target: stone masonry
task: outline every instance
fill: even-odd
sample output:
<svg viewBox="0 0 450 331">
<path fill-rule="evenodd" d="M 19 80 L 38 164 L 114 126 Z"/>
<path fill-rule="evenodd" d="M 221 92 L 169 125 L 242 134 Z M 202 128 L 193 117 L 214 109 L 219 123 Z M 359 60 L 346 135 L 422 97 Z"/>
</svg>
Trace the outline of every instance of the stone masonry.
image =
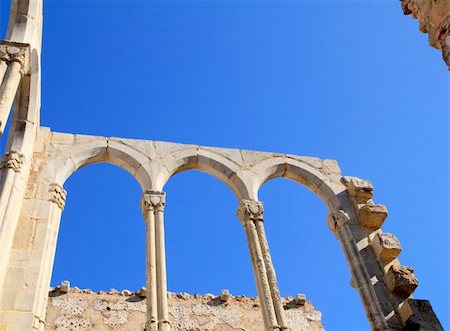
<svg viewBox="0 0 450 331">
<path fill-rule="evenodd" d="M 387 208 L 373 200 L 374 189 L 370 181 L 343 175 L 336 161 L 281 153 L 263 152 L 146 140 L 127 139 L 55 132 L 40 125 L 40 64 L 43 0 L 12 0 L 6 41 L 0 42 L 0 138 L 3 133 L 7 118 L 11 118 L 7 146 L 0 162 L 0 330 L 27 331 L 86 329 L 101 329 L 161 331 L 186 330 L 261 330 L 270 331 L 320 330 L 320 315 L 301 294 L 292 300 L 281 297 L 264 225 L 264 206 L 258 198 L 258 191 L 269 179 L 284 177 L 309 189 L 321 199 L 328 209 L 327 225 L 340 243 L 352 277 L 350 283 L 358 292 L 372 330 L 443 330 L 428 301 L 415 299 L 412 295 L 419 283 L 412 267 L 402 265 L 398 257 L 402 248 L 395 235 L 381 231 L 388 214 Z M 61 216 L 68 195 L 63 186 L 68 177 L 82 167 L 101 162 L 109 163 L 128 171 L 143 189 L 140 203 L 146 234 L 146 289 L 138 294 L 127 292 L 94 293 L 72 290 L 67 282 L 48 295 Z M 173 295 L 167 291 L 164 224 L 166 204 L 165 185 L 177 172 L 199 170 L 217 178 L 233 192 L 236 198 L 236 221 L 240 221 L 247 239 L 249 260 L 252 265 L 258 298 L 233 297 L 225 290 L 218 298 L 208 295 L 203 296 Z"/>
<path fill-rule="evenodd" d="M 74 288 L 67 293 L 62 293 L 57 289 L 51 291 L 47 307 L 47 313 L 45 330 L 65 331 L 78 330 L 96 330 L 100 331 L 115 330 L 119 331 L 134 330 L 142 330 L 146 322 L 146 302 L 141 291 L 136 292 L 111 290 L 107 292 L 102 291 L 94 293 L 90 290 L 81 290 Z M 172 322 L 172 331 L 259 331 L 265 329 L 260 316 L 260 306 L 258 298 L 241 296 L 229 296 L 225 299 L 221 296 L 180 293 L 169 293 L 169 316 Z M 291 297 L 285 297 L 283 301 L 287 321 L 291 327 L 291 331 L 322 331 L 321 314 L 308 301 L 297 302 Z"/>
</svg>

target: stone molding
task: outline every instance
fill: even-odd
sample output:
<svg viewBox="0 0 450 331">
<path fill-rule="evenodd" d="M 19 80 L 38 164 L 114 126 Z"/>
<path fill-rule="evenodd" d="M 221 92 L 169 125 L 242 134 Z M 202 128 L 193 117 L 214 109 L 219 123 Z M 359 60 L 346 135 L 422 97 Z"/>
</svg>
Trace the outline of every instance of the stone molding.
<svg viewBox="0 0 450 331">
<path fill-rule="evenodd" d="M 250 221 L 263 221 L 263 218 L 264 210 L 262 202 L 253 200 L 246 199 L 242 199 L 239 204 L 238 210 L 237 211 L 237 215 L 241 222 L 244 223 Z"/>
<path fill-rule="evenodd" d="M 28 44 L 6 41 L 0 41 L 0 60 L 8 62 L 18 62 L 21 66 L 21 74 L 29 74 L 30 70 L 30 48 Z"/>
<path fill-rule="evenodd" d="M 67 194 L 66 190 L 63 189 L 63 187 L 56 183 L 51 183 L 48 191 L 50 194 L 49 201 L 53 202 L 54 203 L 62 210 L 64 210 L 66 199 Z"/>
<path fill-rule="evenodd" d="M 143 212 L 154 211 L 164 211 L 165 205 L 166 193 L 161 191 L 145 191 L 142 196 L 141 203 L 141 208 Z"/>
<path fill-rule="evenodd" d="M 16 172 L 20 172 L 25 162 L 25 156 L 22 154 L 16 151 L 11 151 L 7 153 L 6 153 L 1 157 L 0 162 L 0 170 L 11 169 L 15 171 Z"/>
</svg>

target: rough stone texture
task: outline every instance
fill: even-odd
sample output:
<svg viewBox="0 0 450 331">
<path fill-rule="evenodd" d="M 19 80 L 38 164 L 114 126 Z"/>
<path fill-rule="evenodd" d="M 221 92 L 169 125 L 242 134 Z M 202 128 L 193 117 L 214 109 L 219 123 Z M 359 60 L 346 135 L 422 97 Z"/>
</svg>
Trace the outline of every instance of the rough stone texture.
<svg viewBox="0 0 450 331">
<path fill-rule="evenodd" d="M 439 331 L 444 330 L 442 326 L 436 316 L 433 310 L 429 301 L 425 300 L 409 299 L 408 302 L 408 306 L 411 310 L 411 315 L 408 319 L 405 326 L 404 330 L 416 330 Z"/>
<path fill-rule="evenodd" d="M 386 282 L 388 287 L 397 295 L 405 297 L 405 298 L 410 296 L 418 285 L 418 281 L 414 274 L 414 270 L 410 267 L 406 266 L 392 266 L 386 275 Z"/>
<path fill-rule="evenodd" d="M 411 14 L 415 18 L 419 20 L 420 24 L 419 28 L 421 32 L 429 34 L 429 42 L 430 46 L 441 50 L 443 58 L 450 70 L 450 2 L 447 0 L 401 0 L 402 7 L 405 14 L 407 15 Z"/>
<path fill-rule="evenodd" d="M 51 292 L 47 307 L 46 330 L 68 331 L 75 330 L 142 330 L 146 321 L 145 313 L 146 309 L 145 299 L 139 296 L 139 291 L 134 293 L 130 292 L 112 290 L 107 293 L 103 292 L 95 293 L 89 290 L 81 290 L 73 288 L 66 295 L 57 290 Z M 264 329 L 258 298 L 250 298 L 242 296 L 229 296 L 227 301 L 223 302 L 220 296 L 216 297 L 212 295 L 191 295 L 184 293 L 177 294 L 169 293 L 169 312 L 173 331 L 230 331 L 234 330 L 247 331 L 260 331 Z M 321 313 L 313 307 L 309 301 L 301 305 L 292 304 L 294 298 L 286 298 L 282 300 L 285 305 L 286 319 L 292 331 L 318 331 L 323 330 L 321 323 Z"/>
</svg>

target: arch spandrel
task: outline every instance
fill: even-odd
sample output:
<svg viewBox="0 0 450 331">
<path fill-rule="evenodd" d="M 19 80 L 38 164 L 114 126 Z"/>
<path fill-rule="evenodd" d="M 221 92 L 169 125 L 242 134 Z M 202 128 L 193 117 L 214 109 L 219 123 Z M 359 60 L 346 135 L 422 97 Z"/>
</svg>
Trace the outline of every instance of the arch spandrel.
<svg viewBox="0 0 450 331">
<path fill-rule="evenodd" d="M 337 209 L 349 206 L 348 198 L 346 192 L 346 187 L 341 182 L 342 175 L 336 161 L 332 160 L 324 160 L 316 158 L 281 154 L 260 153 L 261 155 L 257 158 L 253 157 L 254 164 L 247 164 L 248 169 L 257 175 L 257 182 L 251 184 L 251 195 L 257 197 L 258 190 L 266 182 L 272 179 L 282 177 L 287 178 L 306 187 L 321 198 L 329 208 Z M 253 152 L 243 151 L 244 156 Z"/>
<path fill-rule="evenodd" d="M 162 155 L 161 150 L 165 150 L 165 155 L 157 161 L 165 171 L 158 175 L 155 181 L 157 189 L 162 189 L 170 178 L 178 173 L 189 170 L 198 170 L 214 176 L 226 184 L 235 194 L 237 199 L 248 198 L 248 186 L 245 180 L 238 174 L 243 165 L 233 158 L 239 158 L 239 150 L 234 150 L 217 148 L 203 147 L 195 145 L 188 145 L 159 142 L 155 142 L 158 155 Z"/>
<path fill-rule="evenodd" d="M 57 183 L 62 186 L 68 177 L 80 168 L 91 164 L 104 162 L 115 165 L 129 172 L 139 183 L 143 190 L 152 188 L 151 176 L 148 170 L 150 162 L 150 158 L 132 146 L 129 145 L 122 140 L 101 137 L 89 136 L 75 136 L 64 134 L 56 133 L 52 133 L 52 137 L 45 149 L 43 156 L 45 164 L 41 170 L 41 175 L 44 180 Z"/>
</svg>

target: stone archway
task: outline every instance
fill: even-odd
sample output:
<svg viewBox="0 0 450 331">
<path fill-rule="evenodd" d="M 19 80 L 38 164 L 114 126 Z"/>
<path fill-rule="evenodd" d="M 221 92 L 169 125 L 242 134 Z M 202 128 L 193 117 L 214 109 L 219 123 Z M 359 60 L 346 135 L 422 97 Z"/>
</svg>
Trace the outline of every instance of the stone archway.
<svg viewBox="0 0 450 331">
<path fill-rule="evenodd" d="M 15 97 L 12 125 L 7 150 L 1 161 L 0 204 L 0 325 L 7 330 L 43 330 L 48 289 L 61 213 L 64 207 L 66 193 L 62 186 L 69 175 L 82 166 L 98 162 L 109 162 L 125 169 L 137 179 L 143 191 L 142 207 L 147 226 L 147 266 L 151 271 L 146 283 L 151 292 L 147 299 L 147 328 L 155 330 L 170 330 L 167 309 L 164 245 L 164 215 L 165 193 L 161 191 L 169 178 L 178 172 L 193 169 L 204 171 L 220 179 L 232 189 L 239 201 L 238 214 L 246 232 L 266 329 L 271 330 L 287 329 L 263 224 L 263 206 L 257 197 L 259 188 L 270 178 L 286 177 L 307 187 L 320 197 L 329 208 L 328 225 L 340 242 L 353 277 L 352 283 L 359 293 L 373 330 L 401 329 L 413 326 L 442 330 L 428 302 L 412 299 L 412 293 L 418 284 L 412 269 L 401 265 L 397 258 L 402 248 L 394 236 L 380 231 L 387 214 L 386 208 L 372 201 L 373 188 L 370 182 L 354 177 L 343 177 L 335 161 L 288 155 L 148 141 L 55 133 L 39 126 L 40 88 L 40 56 L 42 29 L 42 0 L 13 0 L 6 42 L 1 42 L 0 75 L 3 102 L 0 106 L 1 116 L 7 118 Z M 0 123 L 1 133 L 6 123 Z"/>
</svg>

